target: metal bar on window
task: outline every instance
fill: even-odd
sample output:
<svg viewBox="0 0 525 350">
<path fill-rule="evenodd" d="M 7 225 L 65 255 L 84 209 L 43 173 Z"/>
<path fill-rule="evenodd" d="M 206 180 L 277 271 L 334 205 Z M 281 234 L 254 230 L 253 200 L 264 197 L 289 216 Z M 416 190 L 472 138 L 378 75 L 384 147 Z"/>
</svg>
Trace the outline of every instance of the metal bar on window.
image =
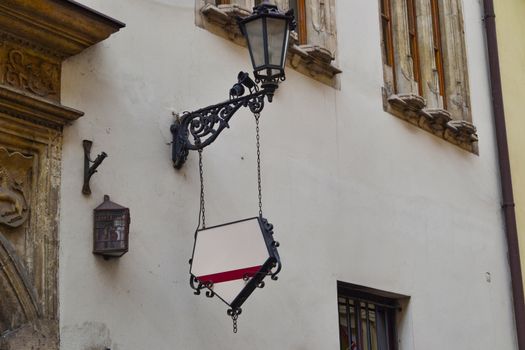
<svg viewBox="0 0 525 350">
<path fill-rule="evenodd" d="M 372 350 L 371 337 L 370 316 L 369 318 L 369 305 L 367 302 L 365 305 L 366 320 L 367 336 L 367 346 L 368 350 Z"/>
<path fill-rule="evenodd" d="M 351 317 L 349 299 L 347 298 L 345 298 L 346 304 L 345 302 L 346 307 L 347 321 L 348 342 L 348 343 L 350 347 L 352 343 L 352 336 L 351 321 Z"/>
<path fill-rule="evenodd" d="M 355 314 L 356 326 L 357 332 L 356 337 L 356 341 L 357 349 L 362 350 L 363 340 L 362 334 L 361 313 L 361 306 L 359 301 L 354 300 Z"/>
<path fill-rule="evenodd" d="M 373 301 L 375 300 L 360 298 L 353 298 L 351 299 L 357 302 L 369 303 L 374 305 L 382 307 L 386 309 L 398 309 L 401 307 L 396 303 L 389 304 Z"/>
<path fill-rule="evenodd" d="M 390 341 L 390 345 L 392 350 L 397 350 L 398 348 L 397 336 L 396 321 L 396 315 L 394 311 L 395 310 L 388 310 L 388 317 L 390 320 L 390 327 L 389 331 Z"/>
<path fill-rule="evenodd" d="M 385 318 L 384 316 L 385 322 L 386 337 L 387 349 L 390 350 L 391 350 L 391 344 L 390 325 L 390 321 L 388 315 L 388 310 L 385 310 Z"/>
</svg>

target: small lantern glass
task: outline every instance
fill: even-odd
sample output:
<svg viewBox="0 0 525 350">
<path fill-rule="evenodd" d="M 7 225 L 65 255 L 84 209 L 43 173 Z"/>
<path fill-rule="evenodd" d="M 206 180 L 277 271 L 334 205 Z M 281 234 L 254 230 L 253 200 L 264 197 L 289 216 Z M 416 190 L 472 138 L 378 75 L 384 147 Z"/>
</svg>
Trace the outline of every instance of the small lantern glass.
<svg viewBox="0 0 525 350">
<path fill-rule="evenodd" d="M 130 216 L 129 209 L 111 201 L 108 195 L 104 195 L 104 202 L 94 209 L 94 231 L 93 254 L 100 255 L 107 259 L 114 257 L 120 257 L 128 252 L 129 240 L 129 232 Z"/>
<path fill-rule="evenodd" d="M 286 61 L 286 55 L 290 30 L 295 29 L 295 22 L 292 11 L 285 13 L 280 12 L 276 6 L 265 1 L 253 9 L 253 14 L 241 20 L 239 23 L 241 31 L 246 38 L 254 70 L 254 75 L 257 81 L 262 82 L 263 86 L 275 86 L 279 80 L 285 80 L 284 68 Z"/>
</svg>

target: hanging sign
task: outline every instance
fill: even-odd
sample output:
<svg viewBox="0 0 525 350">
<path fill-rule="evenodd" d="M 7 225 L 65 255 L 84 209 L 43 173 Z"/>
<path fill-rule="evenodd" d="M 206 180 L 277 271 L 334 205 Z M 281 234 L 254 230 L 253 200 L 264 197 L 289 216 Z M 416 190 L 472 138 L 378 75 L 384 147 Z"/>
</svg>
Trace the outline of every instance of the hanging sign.
<svg viewBox="0 0 525 350">
<path fill-rule="evenodd" d="M 234 331 L 236 331 L 236 320 L 241 311 L 241 306 L 257 287 L 264 287 L 264 278 L 269 274 L 273 280 L 276 280 L 281 267 L 277 248 L 279 244 L 273 238 L 273 226 L 261 216 L 247 219 L 203 229 L 197 230 L 196 234 L 190 271 L 192 288 L 195 289 L 195 294 L 199 294 L 202 289 L 207 288 L 206 296 L 210 297 L 217 296 L 230 307 L 228 313 L 234 320 Z"/>
</svg>

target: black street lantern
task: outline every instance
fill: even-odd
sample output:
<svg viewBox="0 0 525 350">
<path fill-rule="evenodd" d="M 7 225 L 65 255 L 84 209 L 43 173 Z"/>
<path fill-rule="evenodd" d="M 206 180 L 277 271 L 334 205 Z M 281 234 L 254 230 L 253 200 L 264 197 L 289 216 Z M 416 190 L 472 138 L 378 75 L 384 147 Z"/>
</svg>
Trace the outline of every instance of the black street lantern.
<svg viewBox="0 0 525 350">
<path fill-rule="evenodd" d="M 199 220 L 199 228 L 195 234 L 195 242 L 190 271 L 190 285 L 198 295 L 206 288 L 206 296 L 211 297 L 216 295 L 230 307 L 228 313 L 233 319 L 233 331 L 237 332 L 237 319 L 241 312 L 241 307 L 254 290 L 264 286 L 264 278 L 269 275 L 274 281 L 282 268 L 277 250 L 278 244 L 273 238 L 273 226 L 263 217 L 261 187 L 259 119 L 266 100 L 271 103 L 279 82 L 285 80 L 285 65 L 289 34 L 295 26 L 293 11 L 281 13 L 276 6 L 265 1 L 255 8 L 251 15 L 238 21 L 241 31 L 246 38 L 254 70 L 255 81 L 251 79 L 248 73 L 240 72 L 237 77 L 237 81 L 229 91 L 229 100 L 177 116 L 171 127 L 173 137 L 172 148 L 172 158 L 174 167 L 180 169 L 185 162 L 190 150 L 199 150 L 199 166 L 201 190 Z M 259 216 L 222 225 L 206 228 L 202 152 L 204 148 L 214 142 L 224 129 L 230 127 L 229 121 L 241 107 L 248 107 L 255 117 L 256 133 Z"/>
<path fill-rule="evenodd" d="M 292 9 L 285 13 L 280 12 L 276 6 L 265 1 L 260 5 L 255 7 L 251 15 L 238 21 L 241 31 L 246 38 L 254 70 L 255 81 L 250 78 L 248 73 L 242 72 L 238 74 L 237 81 L 230 90 L 230 100 L 191 112 L 185 112 L 176 118 L 170 129 L 173 136 L 172 149 L 172 158 L 174 167 L 178 169 L 182 167 L 190 150 L 200 150 L 212 143 L 225 128 L 229 127 L 229 121 L 241 107 L 248 107 L 252 113 L 258 116 L 264 107 L 265 98 L 271 103 L 279 82 L 285 80 L 285 65 L 289 34 L 295 27 L 295 22 Z"/>
<path fill-rule="evenodd" d="M 113 257 L 120 257 L 128 251 L 130 215 L 129 209 L 122 206 L 111 201 L 108 195 L 104 195 L 104 202 L 94 209 L 94 235 L 93 254 L 101 255 L 106 259 Z"/>
<path fill-rule="evenodd" d="M 277 6 L 270 4 L 266 1 L 254 8 L 253 14 L 239 21 L 240 28 L 247 41 L 254 71 L 254 75 L 257 82 L 262 82 L 263 88 L 270 86 L 275 89 L 279 80 L 284 80 L 285 76 L 284 69 L 288 44 L 289 32 L 295 28 L 295 23 L 292 10 L 284 14 L 278 10 Z"/>
</svg>

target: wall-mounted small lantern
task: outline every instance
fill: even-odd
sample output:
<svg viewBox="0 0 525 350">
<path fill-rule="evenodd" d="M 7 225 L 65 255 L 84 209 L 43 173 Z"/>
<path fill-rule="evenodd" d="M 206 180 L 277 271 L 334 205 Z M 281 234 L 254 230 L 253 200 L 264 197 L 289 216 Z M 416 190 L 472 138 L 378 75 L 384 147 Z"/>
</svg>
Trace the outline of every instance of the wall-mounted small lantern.
<svg viewBox="0 0 525 350">
<path fill-rule="evenodd" d="M 130 216 L 129 209 L 110 201 L 109 195 L 104 195 L 104 202 L 94 209 L 94 235 L 93 254 L 101 255 L 106 259 L 113 257 L 120 257 L 128 252 L 129 240 L 129 232 Z"/>
</svg>

